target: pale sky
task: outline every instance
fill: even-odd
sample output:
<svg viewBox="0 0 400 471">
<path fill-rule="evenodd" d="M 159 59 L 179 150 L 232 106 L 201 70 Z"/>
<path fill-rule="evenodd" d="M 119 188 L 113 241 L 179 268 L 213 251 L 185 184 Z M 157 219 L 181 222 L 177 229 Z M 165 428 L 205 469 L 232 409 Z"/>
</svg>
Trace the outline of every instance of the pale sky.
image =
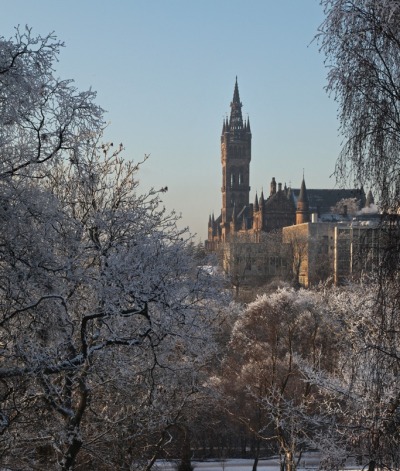
<svg viewBox="0 0 400 471">
<path fill-rule="evenodd" d="M 212 211 L 218 217 L 221 207 L 221 183 L 220 140 L 223 118 L 230 109 L 236 75 L 238 80 L 243 116 L 249 116 L 252 130 L 251 202 L 256 190 L 268 192 L 271 178 L 299 189 L 304 169 L 307 188 L 334 188 L 336 181 L 332 175 L 340 147 L 336 103 L 324 91 L 327 70 L 316 43 L 311 43 L 323 18 L 323 12 L 318 0 L 118 0 L 112 2 L 100 0 L 1 0 L 0 34 L 7 38 L 13 35 L 15 26 L 28 24 L 37 35 L 54 31 L 66 46 L 61 53 L 57 73 L 63 78 L 73 78 L 80 89 L 92 88 L 98 92 L 98 104 L 107 110 L 106 119 L 110 124 L 104 139 L 122 143 L 126 146 L 125 158 L 137 161 L 150 154 L 139 175 L 143 190 L 168 186 L 169 192 L 162 197 L 167 209 L 182 214 L 182 225 L 189 226 L 197 241 L 206 238 L 208 216 Z"/>
</svg>

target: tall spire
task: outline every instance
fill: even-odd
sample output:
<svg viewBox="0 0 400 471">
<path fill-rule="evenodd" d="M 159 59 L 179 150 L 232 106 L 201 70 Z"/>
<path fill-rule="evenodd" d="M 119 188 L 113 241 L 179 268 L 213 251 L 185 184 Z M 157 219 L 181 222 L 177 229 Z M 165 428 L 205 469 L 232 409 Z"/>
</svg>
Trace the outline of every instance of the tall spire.
<svg viewBox="0 0 400 471">
<path fill-rule="evenodd" d="M 236 77 L 234 91 L 233 101 L 236 102 L 240 103 L 240 100 L 238 86 L 237 75 Z"/>
<path fill-rule="evenodd" d="M 243 130 L 243 121 L 241 107 L 242 109 L 242 104 L 240 101 L 239 90 L 238 88 L 237 75 L 234 90 L 233 99 L 230 105 L 231 107 L 230 121 L 229 122 L 230 130 L 235 132 Z"/>
</svg>

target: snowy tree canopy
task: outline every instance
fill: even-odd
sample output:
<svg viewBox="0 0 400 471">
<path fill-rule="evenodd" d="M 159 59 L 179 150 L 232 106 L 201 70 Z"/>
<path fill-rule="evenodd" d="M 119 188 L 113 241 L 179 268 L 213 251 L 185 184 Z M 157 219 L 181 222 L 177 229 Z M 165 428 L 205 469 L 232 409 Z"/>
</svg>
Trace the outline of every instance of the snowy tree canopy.
<svg viewBox="0 0 400 471">
<path fill-rule="evenodd" d="M 315 408 L 316 390 L 310 383 L 303 381 L 304 377 L 301 369 L 298 364 L 299 359 L 315 366 L 322 367 L 329 371 L 332 367 L 332 353 L 334 349 L 335 337 L 326 318 L 324 296 L 321 292 L 283 288 L 269 295 L 260 296 L 243 311 L 235 323 L 220 377 L 214 379 L 217 388 L 221 393 L 224 406 L 240 423 L 245 424 L 260 441 L 270 442 L 272 451 L 280 455 L 284 469 L 290 470 L 295 469 L 297 460 L 308 444 L 313 432 L 311 416 Z"/>
<path fill-rule="evenodd" d="M 0 37 L 0 167 L 0 398 L 0 467 L 72 470 L 80 463 L 89 463 L 92 469 L 130 469 L 134 460 L 147 458 L 151 461 L 169 441 L 166 432 L 176 425 L 191 406 L 202 382 L 202 375 L 216 351 L 215 335 L 219 330 L 222 295 L 219 277 L 202 269 L 194 259 L 190 235 L 176 227 L 177 216 L 166 212 L 161 203 L 159 190 L 140 195 L 137 176 L 139 166 L 122 159 L 123 146 L 101 144 L 103 120 L 101 108 L 94 103 L 95 92 L 79 92 L 71 81 L 54 78 L 53 64 L 62 45 L 53 35 L 34 37 L 27 28 L 10 41 Z"/>
</svg>

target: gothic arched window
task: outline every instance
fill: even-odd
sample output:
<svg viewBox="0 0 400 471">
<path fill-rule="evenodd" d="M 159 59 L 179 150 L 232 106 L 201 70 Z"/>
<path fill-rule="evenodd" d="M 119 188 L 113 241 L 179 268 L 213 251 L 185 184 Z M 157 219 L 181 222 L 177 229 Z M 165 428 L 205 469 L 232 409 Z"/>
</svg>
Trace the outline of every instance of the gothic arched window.
<svg viewBox="0 0 400 471">
<path fill-rule="evenodd" d="M 239 185 L 243 185 L 243 173 L 241 169 L 239 172 L 238 179 L 238 181 Z"/>
</svg>

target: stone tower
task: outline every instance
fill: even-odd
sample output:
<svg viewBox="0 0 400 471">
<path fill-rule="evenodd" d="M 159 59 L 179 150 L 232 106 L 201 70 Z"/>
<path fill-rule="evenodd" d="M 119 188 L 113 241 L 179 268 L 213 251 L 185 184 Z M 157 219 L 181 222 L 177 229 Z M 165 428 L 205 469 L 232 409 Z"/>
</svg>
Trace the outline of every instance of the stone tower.
<svg viewBox="0 0 400 471">
<path fill-rule="evenodd" d="M 309 222 L 310 218 L 309 209 L 309 204 L 307 192 L 304 178 L 304 174 L 299 195 L 297 202 L 296 217 L 296 224 L 301 224 Z"/>
<path fill-rule="evenodd" d="M 222 185 L 221 231 L 223 240 L 229 234 L 234 210 L 238 213 L 249 204 L 249 195 L 250 191 L 249 178 L 251 154 L 251 132 L 249 119 L 243 121 L 237 78 L 236 79 L 234 90 L 233 99 L 230 105 L 231 109 L 230 118 L 224 119 L 221 140 Z"/>
</svg>

